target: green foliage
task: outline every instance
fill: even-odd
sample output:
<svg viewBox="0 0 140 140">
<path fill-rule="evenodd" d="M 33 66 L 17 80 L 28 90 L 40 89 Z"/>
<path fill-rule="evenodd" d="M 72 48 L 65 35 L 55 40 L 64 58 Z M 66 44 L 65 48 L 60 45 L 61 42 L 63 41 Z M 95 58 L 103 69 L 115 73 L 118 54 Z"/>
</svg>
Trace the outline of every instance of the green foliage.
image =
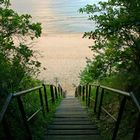
<svg viewBox="0 0 140 140">
<path fill-rule="evenodd" d="M 85 33 L 84 36 L 94 40 L 95 43 L 90 47 L 94 54 L 94 58 L 87 62 L 87 68 L 82 72 L 81 77 L 82 81 L 87 82 L 92 82 L 97 79 L 100 80 L 104 79 L 105 77 L 109 77 L 113 75 L 122 76 L 123 81 L 118 81 L 122 83 L 126 82 L 124 89 L 128 91 L 132 90 L 136 87 L 139 87 L 140 79 L 139 72 L 140 74 L 140 44 L 139 46 L 140 40 L 140 1 L 136 0 L 110 0 L 107 2 L 101 2 L 97 5 L 88 5 L 80 9 L 80 12 L 89 14 L 89 20 L 94 21 L 94 24 L 96 24 L 96 29 L 93 31 Z M 116 77 L 118 79 L 122 79 L 120 78 Z"/>
<path fill-rule="evenodd" d="M 99 109 L 99 107 L 101 96 L 102 89 L 100 88 L 98 93 L 98 97 L 96 109 L 96 114 L 94 111 L 95 102 L 96 94 L 96 87 L 94 86 L 91 87 L 91 92 L 90 97 L 94 100 L 90 100 L 90 105 L 91 106 L 87 107 L 86 98 L 83 102 L 82 97 L 79 96 L 79 98 L 81 102 L 86 108 L 90 119 L 92 120 L 93 124 L 97 126 L 100 132 L 101 138 L 101 139 L 106 140 L 111 140 L 113 134 L 116 121 L 109 116 L 103 109 L 103 108 L 109 112 L 113 117 L 117 119 L 120 106 L 120 104 L 124 96 L 117 94 L 114 92 L 112 92 L 105 90 L 104 93 L 102 108 L 100 119 L 97 118 Z M 119 128 L 119 129 L 116 140 L 131 140 L 133 136 L 137 118 L 139 113 L 133 101 L 129 98 L 127 100 L 123 114 Z"/>
<path fill-rule="evenodd" d="M 87 66 L 81 74 L 81 83 L 89 83 L 97 81 L 107 86 L 123 90 L 129 91 L 133 91 L 138 100 L 140 99 L 139 88 L 140 90 L 140 9 L 140 0 L 108 0 L 108 2 L 101 2 L 97 5 L 88 5 L 80 9 L 81 14 L 82 13 L 86 12 L 89 16 L 89 20 L 93 21 L 96 26 L 95 30 L 90 32 L 86 32 L 83 37 L 87 37 L 94 40 L 94 44 L 90 46 L 90 47 L 93 52 L 93 58 L 87 61 Z M 137 119 L 138 113 L 136 106 L 132 102 L 132 100 L 127 100 L 126 107 L 122 119 L 121 124 L 119 128 L 118 137 L 117 139 L 121 140 L 127 140 L 131 139 L 134 131 L 135 125 L 135 120 Z M 101 133 L 106 140 L 110 140 L 113 132 L 114 123 L 108 115 L 102 111 L 102 113 L 100 121 L 95 118 L 95 114 L 90 111 L 92 113 L 91 115 L 97 124 L 101 131 Z M 104 96 L 103 106 L 109 111 L 109 113 L 116 117 L 117 117 L 118 110 L 120 103 L 122 97 L 118 96 L 117 98 L 114 94 L 106 93 Z M 95 95 L 90 95 L 93 97 Z"/>
<path fill-rule="evenodd" d="M 60 103 L 62 98 L 59 95 L 57 100 L 55 100 L 55 103 L 52 103 L 51 99 L 48 103 L 49 107 L 49 112 L 46 111 L 45 101 L 44 96 L 44 91 L 42 87 L 41 92 L 42 90 L 44 108 L 45 112 L 45 118 L 43 115 L 42 110 L 31 119 L 28 123 L 32 134 L 33 140 L 42 140 L 46 137 L 45 136 L 47 129 L 47 125 L 51 123 L 53 119 L 56 108 Z M 13 99 L 9 106 L 5 116 L 8 123 L 9 128 L 14 140 L 24 140 L 28 138 L 28 134 L 24 125 L 21 113 L 19 109 L 18 103 L 16 98 L 13 98 Z M 40 102 L 39 91 L 37 90 L 38 91 L 33 91 L 25 95 L 20 97 L 24 106 L 25 114 L 26 112 L 26 117 L 28 118 L 36 112 L 41 106 Z M 3 132 L 3 128 L 1 124 L 0 125 L 0 139 L 4 139 L 5 138 L 5 134 Z M 47 92 L 48 100 L 51 98 L 50 88 L 49 84 L 46 88 Z M 32 86 L 35 85 L 39 86 L 39 82 L 41 81 L 31 80 Z M 30 84 L 28 81 L 27 84 Z M 29 86 L 30 88 L 30 85 Z"/>
<path fill-rule="evenodd" d="M 40 62 L 39 62 L 35 59 L 35 55 L 33 50 L 32 50 L 28 44 L 28 40 L 32 40 L 41 36 L 41 24 L 39 23 L 32 23 L 30 15 L 20 15 L 11 9 L 9 8 L 10 4 L 9 0 L 0 0 L 0 86 L 1 94 L 7 92 L 13 92 L 19 89 L 19 85 L 23 82 L 24 77 L 29 77 L 33 75 L 35 76 L 39 72 Z"/>
</svg>

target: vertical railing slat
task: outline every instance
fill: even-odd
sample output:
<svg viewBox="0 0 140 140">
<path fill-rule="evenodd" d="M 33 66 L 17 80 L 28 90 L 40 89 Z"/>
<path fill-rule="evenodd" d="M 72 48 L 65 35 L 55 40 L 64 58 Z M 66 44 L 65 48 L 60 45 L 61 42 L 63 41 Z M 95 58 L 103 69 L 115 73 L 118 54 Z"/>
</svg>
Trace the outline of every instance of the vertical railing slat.
<svg viewBox="0 0 140 140">
<path fill-rule="evenodd" d="M 119 128 L 119 127 L 121 120 L 124 110 L 126 102 L 126 96 L 124 96 L 121 102 L 118 115 L 117 120 L 115 124 L 115 127 L 114 132 L 112 138 L 112 140 L 116 140 L 117 135 Z"/>
<path fill-rule="evenodd" d="M 79 88 L 78 86 L 75 90 L 75 97 L 79 97 Z"/>
<path fill-rule="evenodd" d="M 78 91 L 80 97 L 81 95 L 81 85 L 79 85 L 79 90 Z"/>
<path fill-rule="evenodd" d="M 19 108 L 20 111 L 22 116 L 25 127 L 28 134 L 30 140 L 31 139 L 32 140 L 32 136 L 31 133 L 27 120 L 26 115 L 22 101 L 19 95 L 17 98 L 17 100 Z"/>
<path fill-rule="evenodd" d="M 44 91 L 44 95 L 46 107 L 46 111 L 49 112 L 49 111 L 48 98 L 46 88 L 45 84 L 43 84 Z"/>
<path fill-rule="evenodd" d="M 95 101 L 94 108 L 94 113 L 96 113 L 97 109 L 98 96 L 99 90 L 99 86 L 97 86 L 96 89 Z"/>
<path fill-rule="evenodd" d="M 139 112 L 138 118 L 136 122 L 136 125 L 133 137 L 133 140 L 139 140 L 140 138 L 140 114 Z"/>
<path fill-rule="evenodd" d="M 101 94 L 99 107 L 98 114 L 97 118 L 100 119 L 101 110 L 102 108 L 103 100 L 104 92 L 104 88 L 102 88 L 102 90 Z"/>
<path fill-rule="evenodd" d="M 43 116 L 45 117 L 44 105 L 43 100 L 41 88 L 39 88 L 39 91 L 40 103 L 42 110 Z"/>
<path fill-rule="evenodd" d="M 88 107 L 90 107 L 90 103 L 91 93 L 91 85 L 89 85 L 89 89 L 88 102 Z"/>
<path fill-rule="evenodd" d="M 56 86 L 55 89 L 55 98 L 58 99 L 57 90 Z"/>
<path fill-rule="evenodd" d="M 84 102 L 85 98 L 85 87 L 83 86 L 82 99 Z"/>
<path fill-rule="evenodd" d="M 85 92 L 86 96 L 86 105 L 88 105 L 88 83 L 86 86 L 86 94 Z"/>
<path fill-rule="evenodd" d="M 53 85 L 50 85 L 50 89 L 52 102 L 53 104 L 55 102 L 54 95 Z"/>
<path fill-rule="evenodd" d="M 13 138 L 10 131 L 9 125 L 7 121 L 7 119 L 5 119 L 5 116 L 2 121 L 4 131 L 6 139 L 7 140 L 13 140 Z"/>
</svg>

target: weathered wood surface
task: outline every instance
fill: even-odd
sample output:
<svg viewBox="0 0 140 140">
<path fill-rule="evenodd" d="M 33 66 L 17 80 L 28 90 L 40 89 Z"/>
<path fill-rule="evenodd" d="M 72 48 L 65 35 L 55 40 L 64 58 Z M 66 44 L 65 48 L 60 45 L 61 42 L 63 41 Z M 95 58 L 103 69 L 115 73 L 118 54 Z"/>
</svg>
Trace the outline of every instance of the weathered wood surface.
<svg viewBox="0 0 140 140">
<path fill-rule="evenodd" d="M 87 113 L 76 98 L 64 98 L 59 107 L 57 108 L 54 119 L 52 124 L 47 127 L 47 131 L 45 139 L 48 140 L 85 140 L 101 140 L 99 133 L 95 125 L 93 125 L 88 117 Z"/>
</svg>

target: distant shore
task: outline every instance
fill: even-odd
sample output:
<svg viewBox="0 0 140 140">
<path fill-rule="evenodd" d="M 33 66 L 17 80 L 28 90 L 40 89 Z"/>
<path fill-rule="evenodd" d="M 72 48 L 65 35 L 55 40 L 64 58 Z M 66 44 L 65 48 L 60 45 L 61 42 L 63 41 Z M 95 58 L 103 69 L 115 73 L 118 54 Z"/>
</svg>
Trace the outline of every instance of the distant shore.
<svg viewBox="0 0 140 140">
<path fill-rule="evenodd" d="M 37 40 L 35 47 L 35 50 L 39 50 L 40 53 L 42 57 L 39 58 L 42 64 L 42 66 L 46 68 L 46 70 L 42 70 L 39 76 L 39 80 L 40 79 L 47 83 L 51 83 L 55 84 L 56 77 L 59 80 L 63 87 L 67 92 L 68 96 L 73 96 L 74 90 L 74 89 L 73 85 L 77 85 L 79 82 L 79 74 L 81 70 L 83 70 L 86 65 L 86 57 L 90 58 L 92 55 L 92 51 L 87 47 L 92 44 L 92 40 L 82 38 L 83 34 L 49 34 L 51 35 L 43 36 Z"/>
</svg>

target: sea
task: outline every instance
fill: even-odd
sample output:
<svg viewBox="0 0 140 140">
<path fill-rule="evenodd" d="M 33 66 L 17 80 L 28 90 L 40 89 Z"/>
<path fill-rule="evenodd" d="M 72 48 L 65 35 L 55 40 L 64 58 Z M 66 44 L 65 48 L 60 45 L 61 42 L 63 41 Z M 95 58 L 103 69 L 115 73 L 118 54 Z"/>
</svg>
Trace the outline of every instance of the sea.
<svg viewBox="0 0 140 140">
<path fill-rule="evenodd" d="M 19 13 L 22 14 L 29 14 L 34 18 L 31 20 L 42 23 L 43 31 L 45 33 L 53 34 L 62 33 L 81 33 L 96 29 L 95 28 L 95 24 L 91 21 L 88 20 L 88 15 L 86 14 L 79 13 L 79 9 L 82 7 L 83 7 L 88 4 L 96 4 L 100 1 L 98 0 L 11 0 L 11 7 Z"/>
</svg>

